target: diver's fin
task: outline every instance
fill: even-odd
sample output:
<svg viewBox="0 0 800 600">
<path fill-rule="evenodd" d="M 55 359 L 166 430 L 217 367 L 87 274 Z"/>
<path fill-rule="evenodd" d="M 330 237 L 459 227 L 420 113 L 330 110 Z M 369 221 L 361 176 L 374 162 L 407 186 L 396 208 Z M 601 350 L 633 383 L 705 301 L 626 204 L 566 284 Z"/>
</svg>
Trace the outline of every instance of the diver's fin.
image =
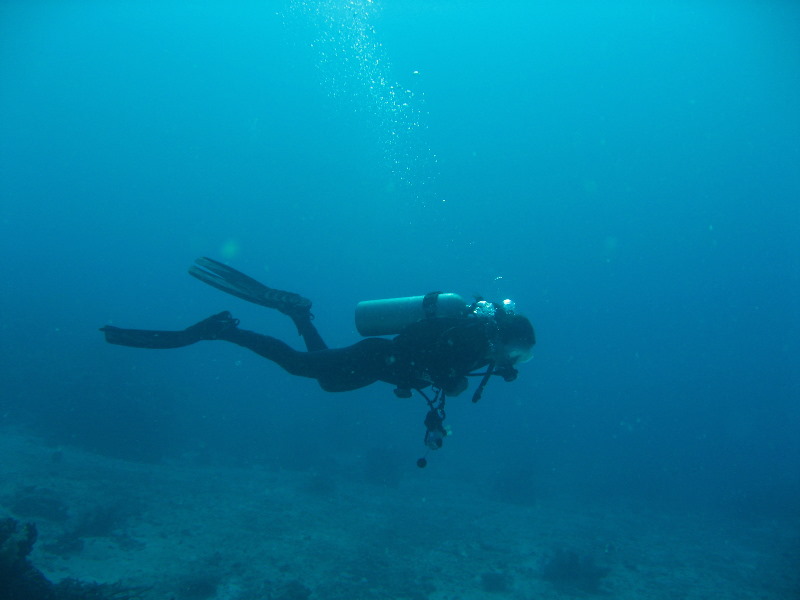
<svg viewBox="0 0 800 600">
<path fill-rule="evenodd" d="M 225 292 L 250 302 L 278 310 L 290 316 L 299 312 L 309 312 L 312 304 L 310 300 L 298 294 L 270 288 L 242 273 L 228 266 L 207 257 L 202 257 L 195 260 L 196 265 L 192 265 L 189 269 L 189 274 L 204 282 Z"/>
<path fill-rule="evenodd" d="M 109 325 L 100 328 L 108 343 L 132 347 L 156 349 L 169 349 L 187 346 L 202 340 L 215 340 L 231 329 L 235 329 L 239 323 L 238 319 L 233 318 L 230 312 L 224 311 L 205 319 L 183 330 L 177 331 L 169 331 L 125 329 Z"/>
<path fill-rule="evenodd" d="M 108 325 L 101 328 L 108 343 L 131 347 L 157 349 L 168 349 L 188 346 L 200 340 L 197 336 L 185 331 L 162 331 L 146 330 L 124 329 Z"/>
</svg>

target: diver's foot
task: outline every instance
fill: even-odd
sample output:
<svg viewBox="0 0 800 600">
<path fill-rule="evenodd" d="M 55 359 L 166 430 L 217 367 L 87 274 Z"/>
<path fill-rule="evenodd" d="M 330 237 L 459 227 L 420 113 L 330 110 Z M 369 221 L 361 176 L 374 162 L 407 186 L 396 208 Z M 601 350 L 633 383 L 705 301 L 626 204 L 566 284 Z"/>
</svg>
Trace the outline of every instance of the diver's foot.
<svg viewBox="0 0 800 600">
<path fill-rule="evenodd" d="M 217 339 L 225 332 L 235 328 L 239 325 L 239 320 L 232 317 L 230 311 L 223 311 L 205 319 L 187 328 L 186 331 L 191 333 L 197 336 L 198 340 L 213 340 Z"/>
<path fill-rule="evenodd" d="M 310 318 L 311 301 L 298 294 L 271 288 L 240 272 L 224 264 L 207 257 L 202 257 L 195 260 L 195 265 L 190 266 L 189 273 L 205 283 L 232 295 L 236 296 L 250 302 L 275 309 L 292 318 Z"/>
<path fill-rule="evenodd" d="M 312 301 L 298 294 L 270 288 L 268 288 L 269 291 L 261 296 L 263 305 L 277 310 L 283 314 L 288 316 L 294 320 L 298 319 L 303 320 L 313 319 L 311 312 Z"/>
</svg>

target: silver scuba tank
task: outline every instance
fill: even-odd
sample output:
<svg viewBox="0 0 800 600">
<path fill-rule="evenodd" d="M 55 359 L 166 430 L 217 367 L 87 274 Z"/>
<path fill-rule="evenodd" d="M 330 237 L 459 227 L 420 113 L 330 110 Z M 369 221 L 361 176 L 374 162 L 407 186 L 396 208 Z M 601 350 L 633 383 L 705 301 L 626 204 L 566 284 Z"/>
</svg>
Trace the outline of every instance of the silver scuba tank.
<svg viewBox="0 0 800 600">
<path fill-rule="evenodd" d="M 469 313 L 469 303 L 458 294 L 434 292 L 423 296 L 417 296 L 376 300 L 364 301 L 358 303 L 355 310 L 355 321 L 358 332 L 363 336 L 376 336 L 397 334 L 406 326 L 423 319 L 435 317 L 460 317 Z"/>
</svg>

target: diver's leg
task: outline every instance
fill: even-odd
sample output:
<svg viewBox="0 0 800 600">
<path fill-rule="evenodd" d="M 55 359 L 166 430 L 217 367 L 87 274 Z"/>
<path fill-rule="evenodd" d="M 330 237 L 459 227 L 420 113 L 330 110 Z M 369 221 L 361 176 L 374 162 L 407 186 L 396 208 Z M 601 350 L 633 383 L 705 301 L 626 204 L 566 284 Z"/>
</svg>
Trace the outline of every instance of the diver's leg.
<svg viewBox="0 0 800 600">
<path fill-rule="evenodd" d="M 308 352 L 296 351 L 282 341 L 272 337 L 241 329 L 234 328 L 225 331 L 216 338 L 242 346 L 274 362 L 293 375 L 317 379 L 323 389 L 331 392 L 352 390 L 371 384 L 385 376 L 385 367 L 392 347 L 390 341 L 382 338 L 368 338 L 346 348 L 321 350 Z"/>
<path fill-rule="evenodd" d="M 99 329 L 104 332 L 106 341 L 112 344 L 134 347 L 156 349 L 167 349 L 187 346 L 202 340 L 215 340 L 223 330 L 235 328 L 239 321 L 233 318 L 228 311 L 223 311 L 181 331 L 168 331 L 125 329 L 112 326 L 105 326 Z"/>
<path fill-rule="evenodd" d="M 332 392 L 347 391 L 357 389 L 387 378 L 387 373 L 391 360 L 393 348 L 391 341 L 383 338 L 366 338 L 350 346 L 343 348 L 307 353 L 315 361 L 319 361 L 317 380 L 324 390 Z"/>
<path fill-rule="evenodd" d="M 248 349 L 263 357 L 276 363 L 292 375 L 316 378 L 316 374 L 311 364 L 304 359 L 309 353 L 297 351 L 279 339 L 247 330 L 233 328 L 225 332 L 216 339 L 227 341 Z"/>
<path fill-rule="evenodd" d="M 304 311 L 295 311 L 289 315 L 297 328 L 299 334 L 304 340 L 306 347 L 309 352 L 313 352 L 328 349 L 328 347 L 313 324 L 313 316 L 308 309 Z"/>
<path fill-rule="evenodd" d="M 206 257 L 202 257 L 195 260 L 196 265 L 190 266 L 189 273 L 196 278 L 220 290 L 256 304 L 275 309 L 291 318 L 303 338 L 309 352 L 327 349 L 327 346 L 312 323 L 313 317 L 311 311 L 312 301 L 298 294 L 271 288 L 227 265 Z"/>
</svg>

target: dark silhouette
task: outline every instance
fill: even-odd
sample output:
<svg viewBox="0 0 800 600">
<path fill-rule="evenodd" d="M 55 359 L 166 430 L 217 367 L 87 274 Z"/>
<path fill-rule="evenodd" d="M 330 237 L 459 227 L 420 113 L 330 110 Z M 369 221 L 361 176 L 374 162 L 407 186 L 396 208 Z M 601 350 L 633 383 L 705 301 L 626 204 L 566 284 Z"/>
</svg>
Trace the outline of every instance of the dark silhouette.
<svg viewBox="0 0 800 600">
<path fill-rule="evenodd" d="M 83 582 L 73 579 L 66 579 L 56 584 L 49 581 L 28 559 L 37 538 L 37 530 L 33 523 L 22 524 L 11 518 L 0 519 L 0 600 L 133 600 L 141 597 L 145 590 L 141 588 L 125 588 L 118 584 L 100 584 Z"/>
<path fill-rule="evenodd" d="M 156 349 L 178 348 L 206 340 L 226 341 L 246 348 L 276 363 L 291 374 L 316 379 L 324 390 L 334 392 L 354 390 L 380 381 L 394 385 L 397 397 L 410 397 L 413 389 L 419 391 L 428 401 L 430 410 L 426 419 L 426 443 L 432 450 L 440 447 L 446 432 L 443 426 L 445 397 L 460 394 L 468 387 L 467 376 L 482 375 L 483 379 L 472 399 L 477 402 L 491 374 L 512 382 L 517 376 L 516 364 L 529 358 L 536 338 L 530 321 L 513 310 L 513 303 L 495 304 L 479 300 L 473 304 L 459 303 L 457 295 L 432 293 L 423 297 L 382 301 L 387 304 L 367 316 L 372 321 L 366 329 L 397 334 L 394 338 L 367 337 L 348 347 L 329 349 L 314 325 L 311 301 L 297 294 L 269 288 L 244 274 L 209 258 L 201 258 L 190 269 L 190 274 L 208 284 L 245 300 L 278 310 L 292 319 L 307 348 L 306 352 L 297 351 L 277 338 L 238 328 L 239 322 L 227 310 L 180 331 L 137 330 L 106 326 L 101 329 L 110 344 Z M 431 400 L 421 390 L 431 386 L 437 395 Z M 484 374 L 474 372 L 486 367 Z M 400 304 L 404 312 L 397 314 Z"/>
</svg>

